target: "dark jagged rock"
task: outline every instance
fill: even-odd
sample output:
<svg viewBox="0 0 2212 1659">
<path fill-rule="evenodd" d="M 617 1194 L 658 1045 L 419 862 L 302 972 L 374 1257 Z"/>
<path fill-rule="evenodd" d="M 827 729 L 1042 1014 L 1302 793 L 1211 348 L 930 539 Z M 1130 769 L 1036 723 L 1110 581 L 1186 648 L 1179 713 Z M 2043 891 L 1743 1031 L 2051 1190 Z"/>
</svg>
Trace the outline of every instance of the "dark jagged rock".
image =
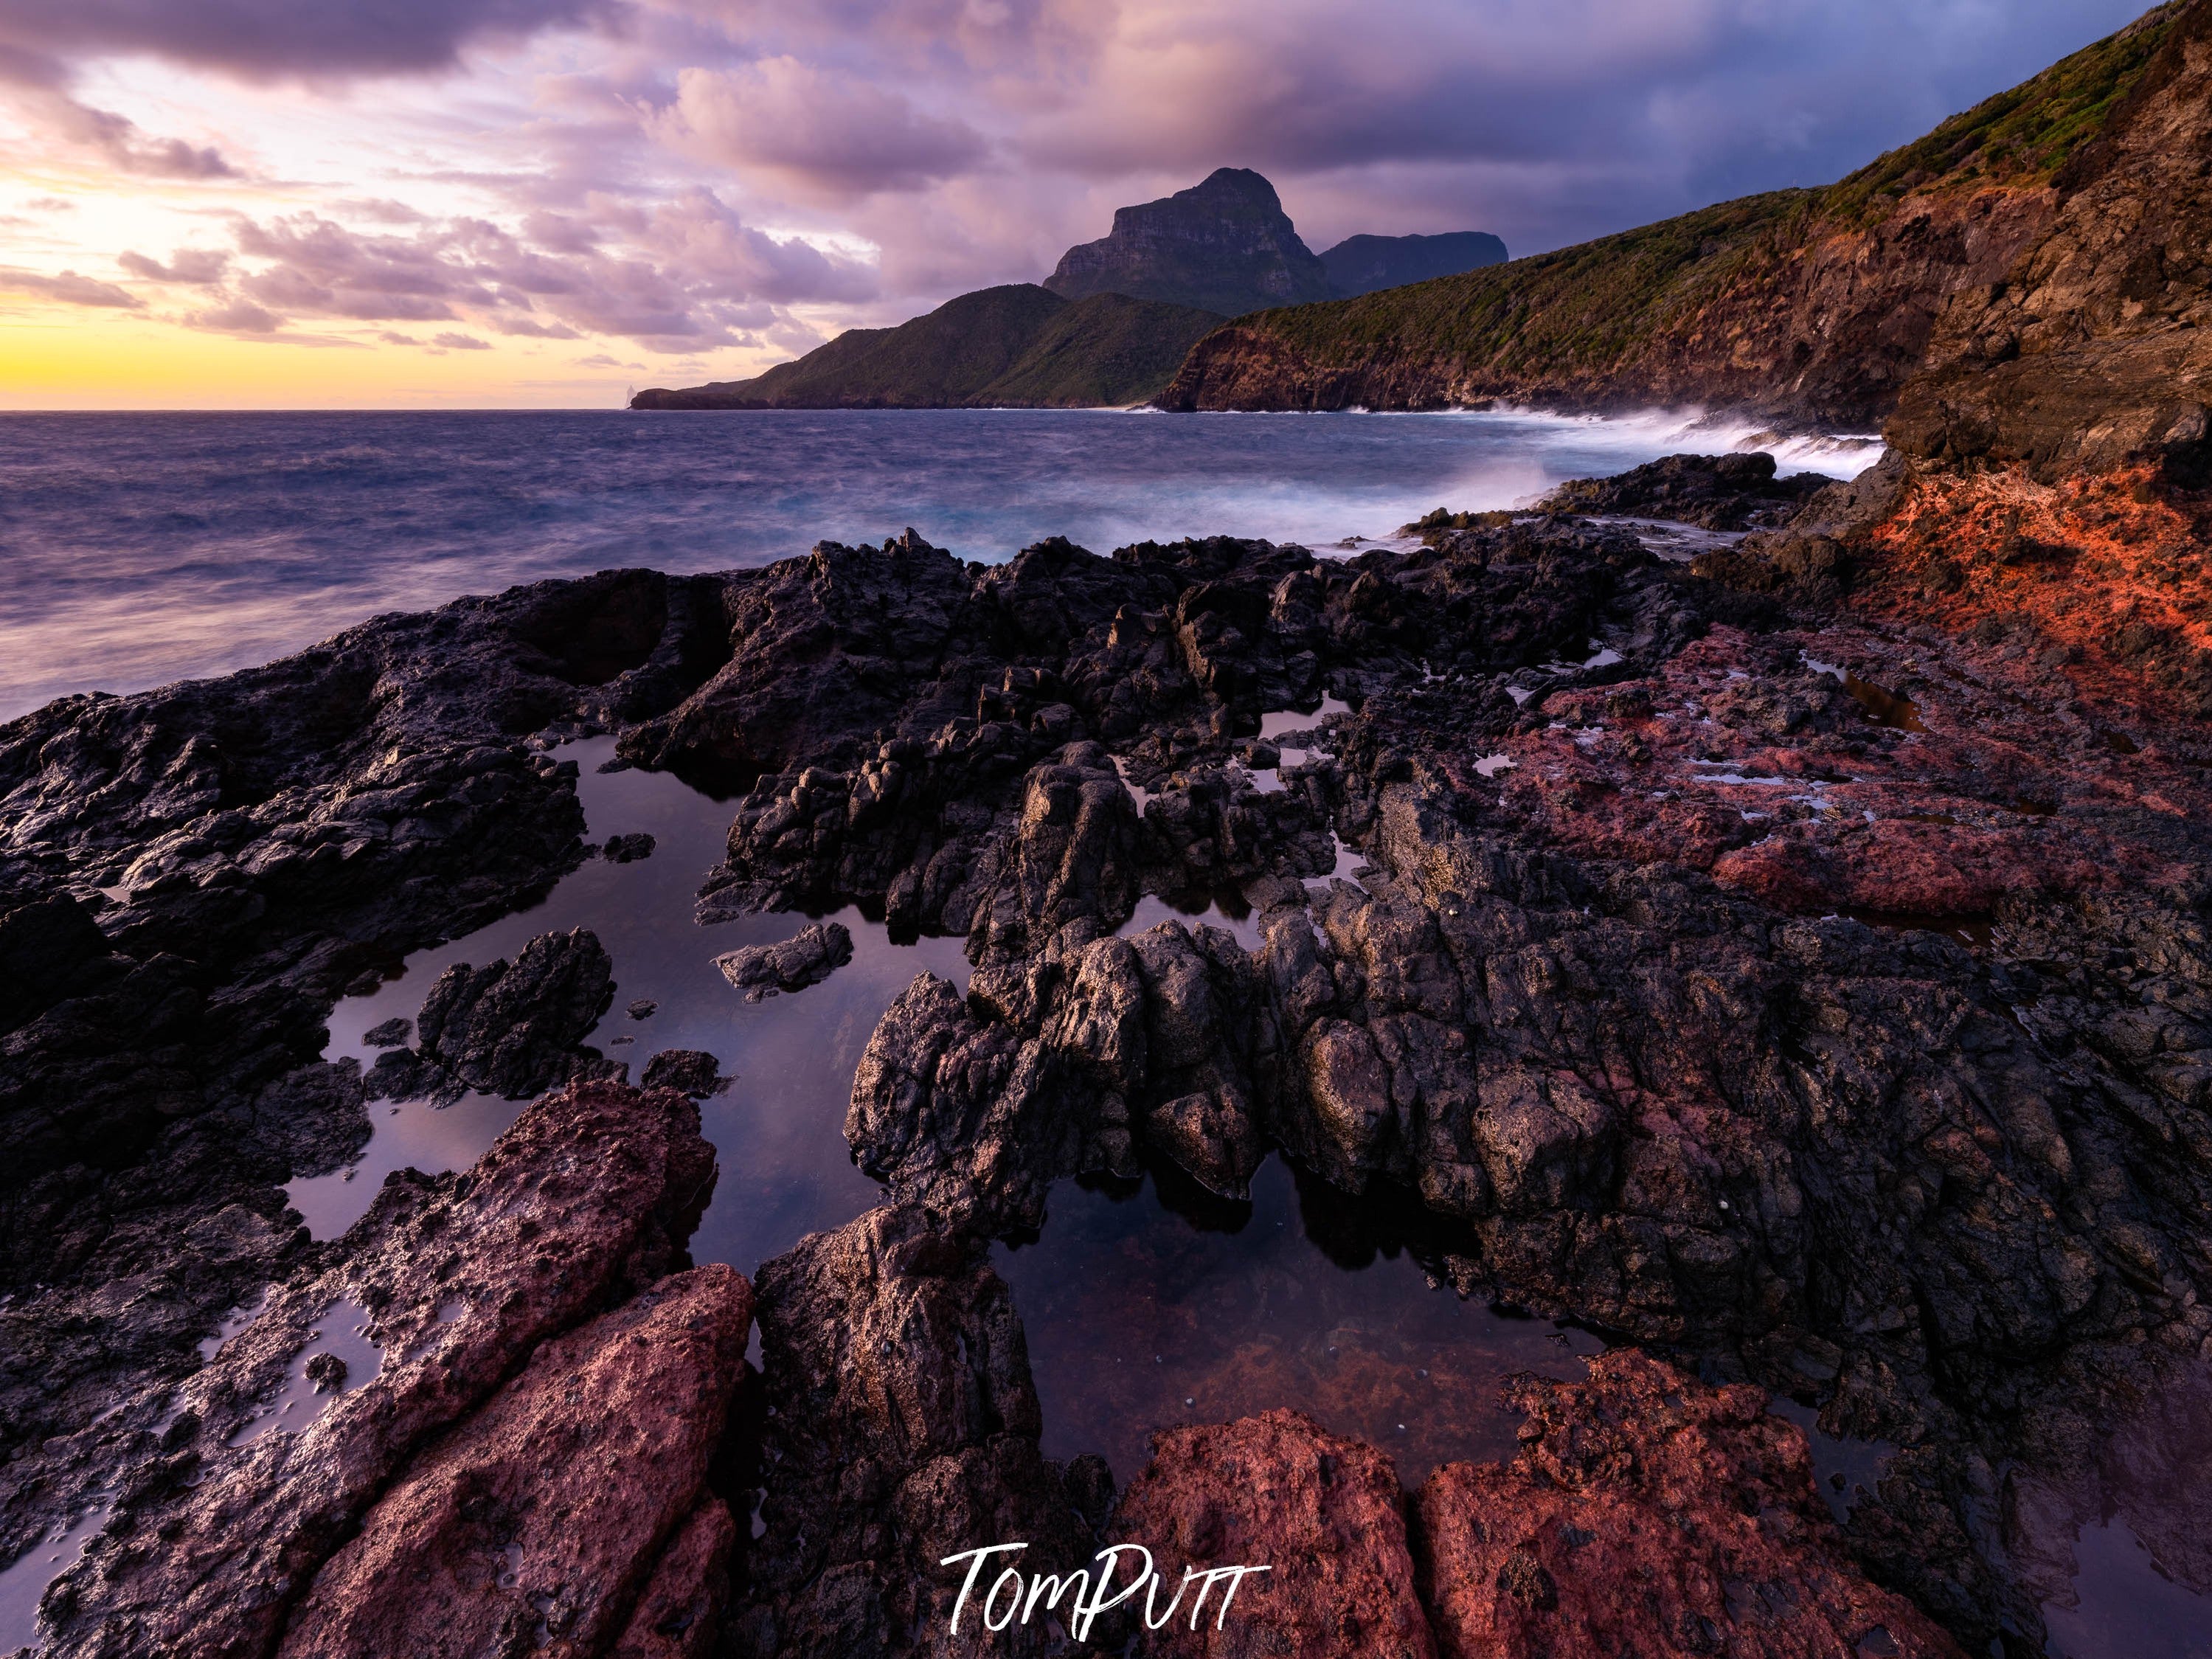
<svg viewBox="0 0 2212 1659">
<path fill-rule="evenodd" d="M 1152 203 L 1119 209 L 1108 237 L 1068 249 L 1043 286 L 1067 298 L 1108 293 L 1196 307 L 1228 316 L 1328 297 L 1330 273 L 1298 237 L 1269 182 L 1249 169 L 1223 167 L 1193 187 Z"/>
<path fill-rule="evenodd" d="M 715 963 L 732 988 L 757 993 L 767 991 L 795 992 L 820 982 L 853 957 L 853 945 L 849 930 L 835 921 L 811 925 L 791 938 L 775 944 L 745 947 L 715 957 Z"/>
<path fill-rule="evenodd" d="M 574 1075 L 593 1074 L 603 1062 L 595 1051 L 578 1049 L 579 1042 L 611 1005 L 614 990 L 611 961 L 595 935 L 580 927 L 565 934 L 543 934 L 528 942 L 511 965 L 502 959 L 480 969 L 462 963 L 447 969 L 432 986 L 416 1018 L 420 1055 L 468 1086 L 514 1098 L 526 1098 Z"/>
<path fill-rule="evenodd" d="M 637 861 L 651 855 L 656 844 L 654 837 L 649 833 L 641 832 L 610 837 L 602 850 L 608 861 L 622 864 Z"/>
<path fill-rule="evenodd" d="M 269 666 L 132 696 L 67 697 L 0 728 L 0 1445 L 10 1451 L 76 1434 L 120 1396 L 185 1376 L 222 1314 L 310 1258 L 309 1240 L 287 1216 L 280 1182 L 339 1168 L 367 1138 L 358 1071 L 323 1066 L 328 1010 L 342 994 L 369 990 L 407 954 L 491 921 L 541 893 L 583 854 L 573 768 L 546 751 L 556 740 L 665 710 L 706 678 L 728 650 L 720 580 L 632 570 L 520 587 L 419 615 L 384 617 Z M 20 1504 L 40 1464 L 20 1456 L 0 1473 L 0 1555 L 26 1539 Z M 135 1286 L 123 1306 L 108 1287 Z"/>
<path fill-rule="evenodd" d="M 1097 1547 L 1075 1508 L 1083 1489 L 1037 1452 L 1040 1419 L 1020 1327 L 1005 1285 L 987 1266 L 980 1243 L 934 1228 L 915 1210 L 877 1209 L 836 1232 L 815 1235 L 759 1271 L 758 1291 L 766 1413 L 761 1454 L 769 1482 L 730 1629 L 730 1652 L 768 1659 L 843 1659 L 853 1652 L 945 1655 L 973 1651 L 973 1625 L 955 1640 L 947 1629 L 961 1575 L 942 1559 L 988 1542 L 1028 1541 L 1031 1563 L 1065 1573 L 1086 1562 Z M 993 1638 L 1001 1651 L 1028 1656 L 1069 1650 L 1042 1619 Z"/>
<path fill-rule="evenodd" d="M 1427 1593 L 1462 1632 L 1625 1629 L 1644 1583 L 1674 1607 L 1668 1643 L 1915 1643 L 1838 1552 L 1978 1650 L 2004 1628 L 2033 1645 L 2064 1589 L 2071 1534 L 2111 1498 L 2182 1577 L 2203 1571 L 2190 1501 L 2139 1477 L 2197 1445 L 2186 1380 L 2212 1358 L 2212 949 L 2206 742 L 2193 710 L 2202 540 L 2171 465 L 2044 483 L 2017 471 L 1942 477 L 1923 459 L 1812 497 L 1796 520 L 1684 570 L 1618 531 L 1558 516 L 1437 525 L 1431 546 L 1342 560 L 1226 538 L 1094 555 L 1053 542 L 987 571 L 908 537 L 712 580 L 647 648 L 628 629 L 644 589 L 608 578 L 550 595 L 544 658 L 580 683 L 635 658 L 558 719 L 623 725 L 621 752 L 740 795 L 702 913 L 841 908 L 968 940 L 969 988 L 921 977 L 881 1020 L 854 1082 L 847 1136 L 893 1203 L 763 1269 L 763 1379 L 705 1491 L 723 1505 L 758 1480 L 762 1537 L 687 1490 L 624 1553 L 624 1592 L 591 1599 L 589 1644 L 689 1644 L 689 1611 L 732 1604 L 718 1638 L 738 1652 L 942 1651 L 953 1550 L 1023 1536 L 1079 1565 L 1109 1507 L 1096 1469 L 1046 1464 L 1018 1329 L 988 1243 L 1036 1224 L 1051 1182 L 1176 1165 L 1231 1195 L 1279 1148 L 1311 1189 L 1388 1199 L 1433 1279 L 1514 1308 L 1583 1321 L 1681 1363 L 1671 1382 L 1610 1361 L 1587 1395 L 1534 1401 L 1547 1486 L 1520 1466 L 1473 1480 L 1411 1546 L 1460 1551 Z M 58 997 L 6 1038 L 8 1073 L 136 1113 L 141 1139 L 87 1138 L 7 1219 L 40 1302 L 0 1306 L 12 1431 L 0 1516 L 17 1542 L 118 1461 L 155 1474 L 160 1411 L 211 1314 L 280 1282 L 276 1324 L 185 1388 L 198 1432 L 228 1438 L 333 1304 L 299 1299 L 343 1285 L 402 1223 L 408 1285 L 439 1285 L 463 1185 L 402 1175 L 349 1241 L 313 1245 L 268 1183 L 358 1150 L 364 1101 L 422 1060 L 390 1048 L 368 1074 L 317 1060 L 328 1005 L 421 942 L 437 877 L 582 855 L 559 767 L 485 741 L 482 768 L 531 810 L 489 820 L 500 847 L 409 851 L 366 890 L 338 874 L 298 912 L 222 872 L 243 808 L 193 798 L 192 842 L 152 821 L 110 834 L 52 783 L 3 872 L 23 961 L 51 964 Z M 115 1536 L 174 1522 L 225 1547 L 325 1558 L 415 1452 L 297 1471 L 344 1514 L 314 1509 L 257 1439 L 198 1486 L 131 1487 Z M 466 1374 L 453 1432 L 538 1344 L 618 1306 L 643 1280 L 608 1268 L 574 1304 L 535 1188 L 506 1212 L 520 1314 L 552 1297 L 545 1329 Z M 1796 1479 L 1802 1443 L 1687 1372 L 1815 1402 L 1826 1429 L 1893 1448 L 1833 1536 Z M 166 1555 L 99 1549 L 70 1583 L 119 1620 L 199 1616 Z M 422 1056 L 499 1056 L 514 967 L 457 976 L 421 1032 Z M 573 938 L 541 964 L 567 1025 L 513 1048 L 520 1065 L 562 1063 L 606 1000 Z M 1475 1536 L 1477 1518 L 1603 1515 L 1607 1572 L 1562 1577 L 1566 1535 Z M 266 1649 L 305 1570 L 273 1567 L 218 1613 Z M 313 817 L 392 750 L 326 761 L 278 817 Z M 1212 890 L 1236 927 L 1131 926 L 1139 904 Z M 1660 1561 L 1637 1533 L 1677 1497 L 1698 1538 Z M 39 727 L 60 766 L 106 703 Z M 81 1133 L 55 1092 L 21 1142 Z M 129 1286 L 118 1358 L 101 1353 L 108 1286 Z M 1250 1483 L 1273 1481 L 1306 1440 L 1284 1429 Z M 1297 708 L 1311 731 L 1261 741 L 1261 716 Z M 349 1355 L 306 1379 L 343 1390 L 368 1372 Z M 420 1193 L 451 1196 L 437 1225 L 408 1220 Z M 79 832 L 132 879 L 70 858 Z M 2076 592 L 2136 606 L 2069 618 Z M 1792 1587 L 1753 1634 L 1759 1585 Z M 125 1412 L 90 1423 L 113 1378 Z"/>
<path fill-rule="evenodd" d="M 1692 524 L 1712 530 L 1735 531 L 1776 527 L 1792 520 L 1807 500 L 1834 482 L 1824 474 L 1807 472 L 1779 478 L 1772 455 L 1753 452 L 1718 456 L 1672 455 L 1611 477 L 1568 481 L 1544 499 L 1540 508 L 1553 512 L 1653 518 Z"/>
<path fill-rule="evenodd" d="M 668 1049 L 657 1054 L 646 1064 L 641 1085 L 647 1088 L 668 1088 L 693 1097 L 704 1097 L 720 1092 L 727 1084 L 720 1075 L 716 1056 L 701 1050 Z"/>
</svg>

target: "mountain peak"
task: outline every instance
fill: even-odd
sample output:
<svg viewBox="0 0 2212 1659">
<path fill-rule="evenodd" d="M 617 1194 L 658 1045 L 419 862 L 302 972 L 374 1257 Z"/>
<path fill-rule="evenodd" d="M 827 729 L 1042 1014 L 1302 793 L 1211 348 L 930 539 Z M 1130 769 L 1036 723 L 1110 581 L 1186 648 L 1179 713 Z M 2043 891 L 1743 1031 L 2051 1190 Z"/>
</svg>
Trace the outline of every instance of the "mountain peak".
<svg viewBox="0 0 2212 1659">
<path fill-rule="evenodd" d="M 1233 202 L 1253 205 L 1275 214 L 1282 211 L 1279 198 L 1270 181 L 1259 173 L 1249 168 L 1224 167 L 1217 169 L 1197 185 L 1175 193 L 1167 200 L 1200 203 Z"/>
<path fill-rule="evenodd" d="M 1154 201 L 1117 210 L 1109 235 L 1069 249 L 1043 286 L 1069 299 L 1107 292 L 1201 308 L 1231 315 L 1328 297 L 1330 283 L 1322 263 L 1300 239 L 1268 179 L 1251 169 L 1223 167 L 1194 186 Z"/>
</svg>

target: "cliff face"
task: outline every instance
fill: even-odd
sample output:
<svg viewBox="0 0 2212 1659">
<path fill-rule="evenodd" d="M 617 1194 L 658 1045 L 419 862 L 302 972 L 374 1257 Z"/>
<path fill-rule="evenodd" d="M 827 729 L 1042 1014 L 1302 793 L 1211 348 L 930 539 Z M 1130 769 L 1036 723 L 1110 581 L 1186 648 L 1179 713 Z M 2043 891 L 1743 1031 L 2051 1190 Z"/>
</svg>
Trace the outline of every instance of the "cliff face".
<svg viewBox="0 0 2212 1659">
<path fill-rule="evenodd" d="M 1589 244 L 1408 289 L 1244 319 L 1200 341 L 1160 401 L 1180 409 L 1429 407 L 1510 398 L 1592 410 L 1657 403 L 1726 403 L 1766 415 L 1838 424 L 1871 423 L 1896 408 L 1904 384 L 1929 362 L 1939 319 L 1956 296 L 1987 292 L 2074 213 L 2087 215 L 2116 234 L 2100 206 L 2081 197 L 2112 121 L 2129 113 L 2184 8 L 2168 5 L 1831 187 L 1747 198 Z"/>
<path fill-rule="evenodd" d="M 1104 239 L 1069 248 L 1043 286 L 1070 299 L 1114 292 L 1234 316 L 1266 307 L 1322 300 L 1331 293 L 1328 272 L 1298 236 L 1268 180 L 1249 169 L 1219 168 L 1199 185 L 1157 201 L 1117 210 L 1112 230 Z"/>
<path fill-rule="evenodd" d="M 1943 313 L 1930 344 L 1929 373 L 1908 386 L 1889 433 L 1893 442 L 1916 458 L 1975 466 L 2019 464 L 2046 483 L 2068 472 L 2151 461 L 2187 484 L 2204 482 L 2212 342 L 2202 333 L 2212 309 L 2212 8 L 2200 3 L 2184 11 L 2166 31 L 2159 53 L 2106 124 L 2100 138 L 2079 149 L 2056 182 L 2059 198 L 2047 232 L 1997 283 L 1959 291 Z"/>
<path fill-rule="evenodd" d="M 851 330 L 796 361 L 776 366 L 754 380 L 638 393 L 631 407 L 647 410 L 797 409 L 990 406 L 1083 407 L 1138 403 L 1158 392 L 1192 343 L 1224 320 L 1220 313 L 1107 294 L 1071 302 L 1035 284 L 1015 284 L 970 293 L 893 329 Z"/>
<path fill-rule="evenodd" d="M 1431 235 L 1382 236 L 1358 234 L 1324 251 L 1320 257 L 1329 277 L 1333 298 L 1346 298 L 1501 264 L 1508 258 L 1505 245 L 1497 235 L 1479 232 L 1459 232 Z"/>
</svg>

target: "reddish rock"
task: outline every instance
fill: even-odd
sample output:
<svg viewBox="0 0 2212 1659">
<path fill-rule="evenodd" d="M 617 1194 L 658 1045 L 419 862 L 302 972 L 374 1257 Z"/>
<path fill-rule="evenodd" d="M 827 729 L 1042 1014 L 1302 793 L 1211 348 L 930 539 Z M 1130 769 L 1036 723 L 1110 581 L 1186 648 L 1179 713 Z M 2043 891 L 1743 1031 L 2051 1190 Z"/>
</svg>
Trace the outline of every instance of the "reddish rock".
<svg viewBox="0 0 2212 1659">
<path fill-rule="evenodd" d="M 375 1659 L 394 1654 L 460 1658 L 502 1649 L 521 1633 L 538 1647 L 560 1644 L 577 1656 L 603 1652 L 623 1629 L 659 1551 L 696 1510 L 741 1371 L 751 1314 L 750 1286 L 734 1270 L 715 1264 L 669 1278 L 614 1311 L 540 1346 L 524 1370 L 477 1413 L 410 1468 L 317 1577 L 279 1650 L 284 1659 Z M 665 1598 L 680 1609 L 685 1574 L 672 1567 Z M 712 1516 L 687 1553 L 713 1553 Z"/>
<path fill-rule="evenodd" d="M 709 1496 L 702 1500 L 663 1553 L 613 1652 L 613 1659 L 703 1659 L 714 1644 L 728 1589 L 727 1565 L 737 1538 L 736 1524 L 721 1499 Z"/>
<path fill-rule="evenodd" d="M 1951 1638 L 1901 1598 L 1871 1584 L 1850 1561 L 1817 1491 L 1803 1432 L 1766 1412 L 1765 1394 L 1749 1386 L 1709 1389 L 1632 1350 L 1593 1359 L 1586 1383 L 1522 1380 L 1516 1401 L 1528 1414 L 1520 1455 L 1510 1464 L 1452 1464 L 1433 1473 L 1418 1498 L 1419 1571 L 1444 1659 L 1687 1659 L 1724 1653 L 1742 1659 L 1837 1659 L 1853 1655 L 1960 1656 Z"/>
<path fill-rule="evenodd" d="M 2204 560 L 2207 505 L 2202 495 L 2159 487 L 2156 468 L 2146 463 L 2045 483 L 2021 468 L 1923 479 L 1871 536 L 1875 564 L 1868 606 L 1958 632 L 2033 630 L 2040 649 L 2054 653 L 2080 690 L 2130 723 L 2140 708 L 2199 717 L 2212 710 L 2212 586 Z"/>
<path fill-rule="evenodd" d="M 422 1447 L 471 1415 L 539 1346 L 685 1265 L 683 1247 L 712 1188 L 715 1166 L 694 1103 L 676 1093 L 589 1083 L 538 1099 L 469 1173 L 453 1177 L 396 1174 L 348 1238 L 343 1264 L 306 1282 L 276 1287 L 256 1321 L 180 1389 L 161 1455 L 135 1468 L 106 1527 L 46 1596 L 52 1651 L 86 1656 L 241 1656 L 269 1653 L 308 1583 Z M 285 1383 L 302 1347 L 344 1304 L 369 1310 L 366 1337 L 382 1352 L 374 1377 L 330 1402 L 301 1429 L 274 1428 L 232 1446 Z"/>
<path fill-rule="evenodd" d="M 1303 1413 L 1276 1409 L 1229 1424 L 1170 1429 L 1155 1437 L 1153 1459 L 1125 1494 L 1114 1522 L 1113 1536 L 1146 1546 L 1164 1580 L 1157 1606 L 1164 1609 L 1186 1566 L 1267 1565 L 1269 1573 L 1243 1579 L 1224 1617 L 1217 1588 L 1193 1628 L 1183 1611 L 1145 1637 L 1144 1652 L 1186 1659 L 1330 1659 L 1354 1654 L 1376 1659 L 1431 1659 L 1437 1650 L 1415 1591 L 1400 1482 L 1391 1460 L 1368 1444 L 1330 1435 Z"/>
</svg>

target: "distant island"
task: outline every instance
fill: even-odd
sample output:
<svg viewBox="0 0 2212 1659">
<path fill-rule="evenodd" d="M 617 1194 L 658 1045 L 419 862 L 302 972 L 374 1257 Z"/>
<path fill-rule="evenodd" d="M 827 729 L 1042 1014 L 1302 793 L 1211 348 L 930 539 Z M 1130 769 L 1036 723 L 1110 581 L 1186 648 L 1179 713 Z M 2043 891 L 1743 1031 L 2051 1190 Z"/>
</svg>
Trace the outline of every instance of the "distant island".
<svg viewBox="0 0 2212 1659">
<path fill-rule="evenodd" d="M 1504 261 L 1504 243 L 1484 232 L 1395 237 L 1355 235 L 1316 256 L 1300 238 L 1269 180 L 1254 170 L 1223 167 L 1196 185 L 1158 200 L 1118 210 L 1106 237 L 1070 248 L 1042 284 L 1013 284 L 970 292 L 895 328 L 850 330 L 809 354 L 748 380 L 635 393 L 630 407 L 643 410 L 1116 406 L 1149 402 L 1168 386 L 1198 341 L 1237 318 L 1263 309 L 1350 297 Z"/>
</svg>

